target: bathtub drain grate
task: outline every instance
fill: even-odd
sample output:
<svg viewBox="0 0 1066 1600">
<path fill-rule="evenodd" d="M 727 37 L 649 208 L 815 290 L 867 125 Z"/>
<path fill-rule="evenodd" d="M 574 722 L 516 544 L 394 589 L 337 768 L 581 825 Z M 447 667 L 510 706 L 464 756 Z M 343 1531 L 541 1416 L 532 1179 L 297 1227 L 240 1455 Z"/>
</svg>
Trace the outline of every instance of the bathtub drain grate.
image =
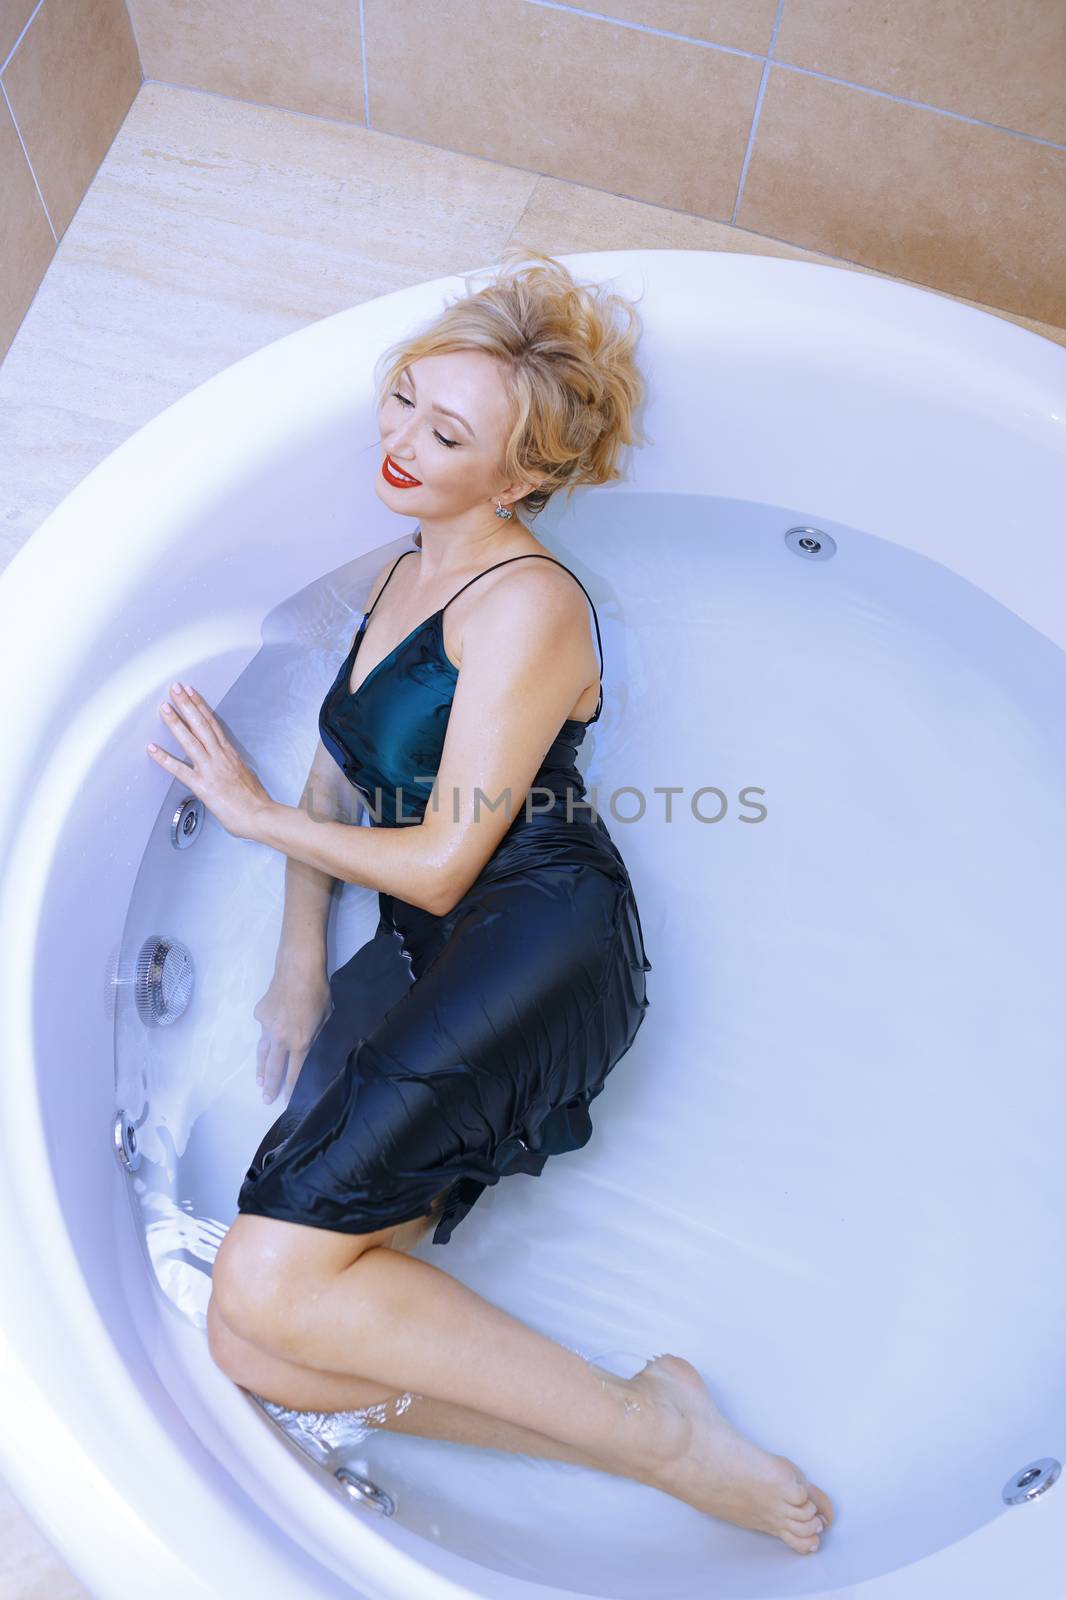
<svg viewBox="0 0 1066 1600">
<path fill-rule="evenodd" d="M 136 959 L 133 982 L 134 999 L 139 1017 L 146 1027 L 169 1026 L 184 1013 L 191 1000 L 194 984 L 194 969 L 191 953 L 180 941 L 163 935 L 153 935 L 144 942 Z"/>
<path fill-rule="evenodd" d="M 791 551 L 804 559 L 824 561 L 833 557 L 837 548 L 836 541 L 827 533 L 822 530 L 806 526 L 798 526 L 785 531 L 784 541 Z"/>
<path fill-rule="evenodd" d="M 1003 1488 L 1002 1499 L 1009 1505 L 1018 1505 L 1035 1499 L 1052 1487 L 1060 1475 L 1062 1465 L 1054 1458 L 1042 1458 L 1029 1464 L 1013 1476 Z"/>
</svg>

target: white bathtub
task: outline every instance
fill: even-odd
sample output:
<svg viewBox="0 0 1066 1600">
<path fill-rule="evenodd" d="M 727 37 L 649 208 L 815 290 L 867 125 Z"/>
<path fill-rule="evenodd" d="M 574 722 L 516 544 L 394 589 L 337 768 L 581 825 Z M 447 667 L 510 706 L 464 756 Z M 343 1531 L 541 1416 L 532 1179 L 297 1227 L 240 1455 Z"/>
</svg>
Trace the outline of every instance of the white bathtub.
<svg viewBox="0 0 1066 1600">
<path fill-rule="evenodd" d="M 707 1517 L 640 1485 L 566 1466 L 388 1434 L 367 1441 L 366 1473 L 397 1499 L 391 1518 L 351 1502 L 211 1362 L 202 1325 L 210 1255 L 253 1148 L 276 1112 L 255 1099 L 252 1005 L 269 977 L 283 859 L 207 826 L 192 850 L 170 850 L 168 802 L 183 792 L 147 757 L 168 683 L 188 677 L 224 715 L 275 796 L 293 804 L 311 755 L 317 711 L 374 570 L 413 530 L 374 494 L 373 358 L 464 286 L 456 276 L 383 297 L 282 339 L 196 389 L 116 450 L 49 516 L 0 581 L 6 781 L 0 790 L 0 1212 L 3 1241 L 3 1474 L 94 1595 L 302 1597 L 848 1596 L 850 1600 L 1061 1600 L 1066 1594 L 1066 1486 L 1008 1507 L 1003 1486 L 1033 1461 L 1066 1459 L 1062 1159 L 1066 1138 L 1063 687 L 1066 682 L 1066 352 L 1008 322 L 876 276 L 760 256 L 636 250 L 564 257 L 575 272 L 640 296 L 651 445 L 632 455 L 627 483 L 550 510 L 533 526 L 590 588 L 604 629 L 605 709 L 580 758 L 601 789 L 722 786 L 730 805 L 723 823 L 605 820 L 633 873 L 652 967 L 645 1027 L 593 1109 L 596 1133 L 587 1148 L 488 1190 L 448 1244 L 417 1253 L 584 1354 L 673 1350 L 696 1362 L 729 1419 L 830 1492 L 838 1518 L 813 1557 Z M 116 966 L 155 932 L 184 942 L 197 966 L 193 1005 L 168 1029 L 139 1030 L 125 990 L 112 1017 Z M 153 1193 L 114 1158 L 116 1112 L 140 1124 L 142 1154 L 166 1174 L 172 1222 L 188 1218 L 190 1250 L 144 1248 Z M 373 894 L 345 889 L 330 942 L 334 960 L 372 932 Z M 806 559 L 783 536 L 797 527 L 832 536 L 833 560 Z M 739 821 L 737 790 L 762 789 L 763 822 Z"/>
</svg>

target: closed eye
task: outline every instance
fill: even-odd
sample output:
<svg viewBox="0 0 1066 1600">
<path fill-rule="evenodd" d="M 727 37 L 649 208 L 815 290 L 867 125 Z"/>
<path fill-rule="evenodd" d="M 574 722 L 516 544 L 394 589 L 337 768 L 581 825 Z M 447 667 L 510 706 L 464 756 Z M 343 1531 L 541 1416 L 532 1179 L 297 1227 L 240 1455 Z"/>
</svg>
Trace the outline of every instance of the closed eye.
<svg viewBox="0 0 1066 1600">
<path fill-rule="evenodd" d="M 450 448 L 459 447 L 461 442 L 444 438 L 434 429 L 434 436 L 444 445 Z M 404 406 L 409 406 L 414 403 L 399 393 L 393 390 L 393 396 L 399 400 Z"/>
</svg>

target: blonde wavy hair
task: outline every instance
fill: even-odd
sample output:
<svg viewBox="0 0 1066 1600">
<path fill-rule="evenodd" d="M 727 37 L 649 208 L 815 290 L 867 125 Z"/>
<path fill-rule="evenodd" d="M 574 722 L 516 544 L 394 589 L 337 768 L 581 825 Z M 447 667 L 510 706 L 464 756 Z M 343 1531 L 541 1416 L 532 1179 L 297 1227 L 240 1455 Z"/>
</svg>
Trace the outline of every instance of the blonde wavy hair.
<svg viewBox="0 0 1066 1600">
<path fill-rule="evenodd" d="M 568 497 L 581 485 L 601 485 L 623 477 L 616 463 L 621 447 L 650 442 L 636 426 L 634 414 L 646 395 L 645 383 L 633 357 L 642 327 L 633 303 L 599 285 L 579 285 L 564 265 L 544 253 L 509 247 L 492 281 L 475 292 L 468 289 L 474 274 L 463 274 L 469 293 L 453 302 L 425 328 L 389 347 L 375 364 L 376 399 L 379 410 L 405 367 L 424 356 L 476 349 L 497 358 L 512 405 L 512 423 L 500 468 L 506 479 L 534 481 L 537 486 L 515 504 L 535 517 L 558 489 L 565 488 Z"/>
</svg>

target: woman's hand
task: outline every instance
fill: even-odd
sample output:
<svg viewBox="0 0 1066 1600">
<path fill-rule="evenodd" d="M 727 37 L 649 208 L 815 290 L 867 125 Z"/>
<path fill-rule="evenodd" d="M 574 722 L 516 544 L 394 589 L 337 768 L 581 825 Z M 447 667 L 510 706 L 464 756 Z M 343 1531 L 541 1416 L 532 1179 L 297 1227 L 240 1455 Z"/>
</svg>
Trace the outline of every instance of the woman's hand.
<svg viewBox="0 0 1066 1600">
<path fill-rule="evenodd" d="M 256 838 L 256 823 L 265 808 L 273 804 L 272 798 L 231 745 L 213 712 L 194 688 L 174 682 L 171 687 L 175 705 L 165 701 L 160 709 L 165 722 L 190 758 L 191 766 L 151 743 L 146 748 L 153 759 L 169 773 L 187 785 L 232 836 L 250 839 Z"/>
<path fill-rule="evenodd" d="M 312 1043 L 332 1010 L 331 988 L 324 968 L 310 969 L 276 970 L 268 990 L 252 1011 L 263 1030 L 257 1048 L 257 1081 L 262 1087 L 264 1101 L 268 1103 L 274 1099 L 282 1083 L 287 1095 L 291 1093 Z"/>
</svg>

